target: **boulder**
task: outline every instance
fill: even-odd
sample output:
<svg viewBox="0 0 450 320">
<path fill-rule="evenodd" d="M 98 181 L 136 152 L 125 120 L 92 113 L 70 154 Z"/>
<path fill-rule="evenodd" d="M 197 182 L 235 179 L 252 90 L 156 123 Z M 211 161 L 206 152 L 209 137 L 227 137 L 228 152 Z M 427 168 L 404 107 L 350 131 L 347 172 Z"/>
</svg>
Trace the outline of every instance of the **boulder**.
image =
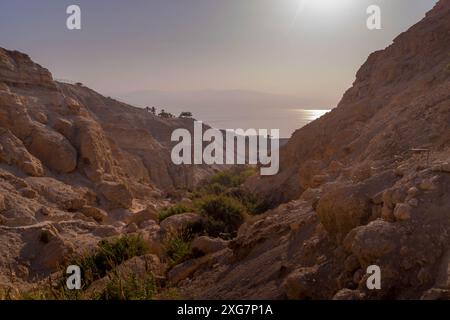
<svg viewBox="0 0 450 320">
<path fill-rule="evenodd" d="M 334 295 L 333 300 L 342 300 L 340 301 L 347 300 L 363 300 L 364 298 L 364 293 L 358 290 L 344 289 L 342 289 Z"/>
<path fill-rule="evenodd" d="M 36 269 L 49 270 L 57 270 L 74 251 L 73 245 L 62 238 L 58 236 L 53 236 L 48 243 L 41 244 L 41 248 L 37 249 L 36 257 L 37 257 L 35 261 L 33 261 Z"/>
<path fill-rule="evenodd" d="M 47 177 L 34 177 L 26 179 L 32 188 L 38 192 L 38 194 L 45 198 L 49 202 L 56 204 L 60 209 L 68 211 L 80 211 L 87 203 L 86 198 L 85 200 L 86 193 L 84 189 L 79 189 L 71 186 L 53 178 Z"/>
<path fill-rule="evenodd" d="M 36 126 L 31 137 L 31 142 L 28 148 L 32 154 L 41 160 L 49 168 L 62 173 L 69 173 L 75 170 L 77 165 L 77 152 L 64 136 L 56 132 L 48 130 L 39 126 Z"/>
<path fill-rule="evenodd" d="M 203 266 L 209 262 L 214 261 L 215 258 L 212 254 L 207 256 L 201 257 L 197 259 L 193 259 L 189 260 L 177 265 L 168 272 L 168 280 L 171 285 L 175 285 L 181 281 L 188 278 L 192 275 Z"/>
<path fill-rule="evenodd" d="M 39 159 L 30 154 L 23 144 L 21 140 L 19 139 L 8 130 L 2 129 L 0 127 L 0 161 L 4 162 L 9 165 L 13 165 L 18 167 L 26 174 L 32 176 L 42 176 L 44 171 L 42 164 Z"/>
<path fill-rule="evenodd" d="M 308 267 L 300 268 L 291 273 L 286 279 L 283 285 L 286 295 L 288 299 L 297 300 L 312 299 L 316 298 L 315 292 L 317 291 L 318 285 L 317 271 L 317 266 L 313 267 Z"/>
<path fill-rule="evenodd" d="M 126 232 L 129 233 L 134 233 L 138 231 L 138 226 L 134 223 L 130 223 L 126 228 Z"/>
<path fill-rule="evenodd" d="M 128 188 L 125 184 L 121 183 L 113 182 L 103 182 L 99 187 L 99 191 L 106 199 L 110 203 L 112 207 L 119 207 L 123 208 L 128 209 L 132 206 L 133 198 Z"/>
<path fill-rule="evenodd" d="M 394 254 L 399 246 L 401 235 L 401 231 L 396 228 L 395 224 L 390 223 L 382 220 L 377 220 L 370 223 L 366 226 L 359 227 L 351 231 L 346 237 L 343 242 L 344 247 L 348 252 L 352 252 L 357 258 L 363 268 L 368 266 L 377 261 L 378 258 L 383 257 L 389 254 Z"/>
<path fill-rule="evenodd" d="M 158 212 L 152 207 L 147 207 L 147 208 L 136 213 L 135 213 L 128 218 L 126 222 L 131 223 L 135 223 L 140 226 L 147 221 L 151 220 L 152 221 L 158 221 L 159 217 Z"/>
<path fill-rule="evenodd" d="M 160 223 L 162 233 L 172 233 L 181 232 L 192 224 L 196 223 L 201 221 L 201 215 L 194 213 L 185 213 L 173 215 L 167 218 Z"/>
<path fill-rule="evenodd" d="M 86 216 L 89 217 L 91 217 L 98 222 L 102 222 L 106 220 L 108 216 L 108 214 L 103 210 L 99 208 L 90 206 L 83 206 L 80 211 Z"/>
<path fill-rule="evenodd" d="M 206 236 L 201 236 L 194 239 L 191 245 L 192 249 L 200 252 L 206 254 L 210 254 L 224 249 L 228 247 L 229 242 L 224 240 L 220 238 L 213 238 Z"/>
<path fill-rule="evenodd" d="M 55 122 L 53 126 L 54 129 L 68 139 L 72 139 L 74 132 L 73 123 L 68 120 L 62 118 L 58 118 Z"/>
<path fill-rule="evenodd" d="M 70 115 L 79 115 L 82 108 L 81 104 L 76 100 L 70 97 L 65 97 L 64 99 L 64 103 L 66 107 L 66 113 Z"/>
</svg>

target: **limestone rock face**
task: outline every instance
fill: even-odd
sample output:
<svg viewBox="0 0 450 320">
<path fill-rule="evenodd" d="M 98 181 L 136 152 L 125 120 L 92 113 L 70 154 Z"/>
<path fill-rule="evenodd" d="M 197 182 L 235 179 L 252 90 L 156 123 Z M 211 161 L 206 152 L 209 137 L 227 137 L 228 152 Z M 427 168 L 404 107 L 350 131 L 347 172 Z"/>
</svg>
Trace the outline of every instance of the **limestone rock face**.
<svg viewBox="0 0 450 320">
<path fill-rule="evenodd" d="M 3 78 L 7 79 L 8 83 L 18 86 L 39 86 L 51 89 L 57 89 L 51 74 L 48 70 L 41 67 L 32 62 L 28 55 L 17 51 L 10 51 L 0 50 L 0 72 Z"/>
<path fill-rule="evenodd" d="M 69 173 L 75 170 L 77 163 L 77 153 L 73 146 L 61 135 L 53 131 L 50 131 L 40 127 L 36 127 L 32 134 L 31 142 L 29 146 L 30 152 L 43 161 L 49 168 L 62 173 Z"/>
<path fill-rule="evenodd" d="M 30 154 L 21 141 L 8 130 L 2 129 L 0 127 L 0 161 L 4 162 L 9 165 L 15 166 L 19 168 L 26 174 L 32 176 L 42 176 L 44 172 L 42 164 L 39 159 Z"/>
<path fill-rule="evenodd" d="M 192 187 L 208 174 L 214 172 L 215 168 L 204 166 L 194 167 L 175 166 L 170 159 L 172 143 L 170 138 L 172 131 L 178 128 L 193 130 L 193 119 L 163 119 L 143 110 L 101 95 L 83 86 L 56 82 L 49 71 L 34 62 L 25 54 L 0 48 L 0 262 L 0 293 L 4 285 L 11 285 L 11 269 L 21 278 L 19 286 L 42 280 L 60 267 L 72 253 L 81 253 L 92 248 L 102 239 L 127 232 L 142 232 L 154 253 L 161 253 L 161 234 L 158 222 L 158 210 L 165 202 L 162 196 L 166 191 L 179 187 Z"/>
</svg>

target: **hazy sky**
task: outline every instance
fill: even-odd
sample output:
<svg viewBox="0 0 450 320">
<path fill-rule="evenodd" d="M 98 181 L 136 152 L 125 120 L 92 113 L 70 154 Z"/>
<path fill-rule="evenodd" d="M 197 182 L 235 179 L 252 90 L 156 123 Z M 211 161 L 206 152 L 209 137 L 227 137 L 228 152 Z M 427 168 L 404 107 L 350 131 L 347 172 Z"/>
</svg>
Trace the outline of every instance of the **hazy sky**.
<svg viewBox="0 0 450 320">
<path fill-rule="evenodd" d="M 311 0 L 293 22 L 300 0 L 89 0 L 74 1 L 54 0 L 0 0 L 0 46 L 27 52 L 36 61 L 50 69 L 55 77 L 80 81 L 103 93 L 111 95 L 144 90 L 185 91 L 210 89 L 219 90 L 239 89 L 298 96 L 310 100 L 314 106 L 334 106 L 353 81 L 355 73 L 370 53 L 388 45 L 394 37 L 421 19 L 437 0 Z M 77 3 L 82 8 L 82 31 L 70 31 L 65 28 L 66 6 Z M 381 5 L 383 30 L 370 32 L 366 27 L 366 8 L 371 4 Z"/>
</svg>

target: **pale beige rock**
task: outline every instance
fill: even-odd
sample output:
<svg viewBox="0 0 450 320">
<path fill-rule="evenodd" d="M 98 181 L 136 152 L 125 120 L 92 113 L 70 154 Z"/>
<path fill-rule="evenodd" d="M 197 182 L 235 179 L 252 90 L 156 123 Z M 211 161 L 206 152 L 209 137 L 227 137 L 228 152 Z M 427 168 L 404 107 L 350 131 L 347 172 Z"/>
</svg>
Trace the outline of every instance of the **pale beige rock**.
<svg viewBox="0 0 450 320">
<path fill-rule="evenodd" d="M 89 217 L 91 217 L 98 222 L 102 222 L 106 220 L 108 216 L 107 212 L 99 208 L 94 207 L 90 206 L 83 206 L 80 211 L 86 216 Z"/>
<path fill-rule="evenodd" d="M 10 165 L 14 165 L 18 167 L 25 173 L 32 176 L 42 176 L 44 171 L 41 162 L 37 158 L 30 154 L 21 141 L 16 137 L 8 130 L 0 129 L 0 161 L 4 162 Z"/>
<path fill-rule="evenodd" d="M 159 220 L 159 215 L 157 211 L 153 208 L 149 206 L 145 209 L 133 214 L 127 221 L 128 222 L 136 223 L 137 225 L 141 225 L 150 220 L 155 222 Z"/>
<path fill-rule="evenodd" d="M 129 190 L 126 185 L 122 183 L 110 182 L 104 182 L 98 188 L 100 193 L 107 199 L 110 204 L 114 207 L 130 208 L 132 205 L 133 198 Z"/>
<path fill-rule="evenodd" d="M 345 289 L 343 289 L 334 295 L 333 300 L 363 300 L 364 298 L 364 294 L 361 292 L 357 290 Z"/>
<path fill-rule="evenodd" d="M 77 152 L 69 142 L 61 135 L 38 126 L 33 131 L 29 149 L 32 154 L 38 158 L 47 166 L 51 169 L 64 173 L 69 173 L 75 170 L 77 163 Z"/>
</svg>

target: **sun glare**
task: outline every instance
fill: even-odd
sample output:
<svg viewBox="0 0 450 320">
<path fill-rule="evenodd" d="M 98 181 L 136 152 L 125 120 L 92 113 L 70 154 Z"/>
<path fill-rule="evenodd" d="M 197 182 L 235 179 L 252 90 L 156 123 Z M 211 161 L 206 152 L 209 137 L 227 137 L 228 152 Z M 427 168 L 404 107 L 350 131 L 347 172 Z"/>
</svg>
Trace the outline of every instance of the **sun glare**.
<svg viewBox="0 0 450 320">
<path fill-rule="evenodd" d="M 338 11 L 345 9 L 351 3 L 356 0 L 296 0 L 297 10 L 296 8 L 295 14 L 292 25 L 293 28 L 298 18 L 303 14 L 313 15 L 315 16 L 318 14 L 323 15 L 327 15 L 334 14 Z"/>
</svg>

